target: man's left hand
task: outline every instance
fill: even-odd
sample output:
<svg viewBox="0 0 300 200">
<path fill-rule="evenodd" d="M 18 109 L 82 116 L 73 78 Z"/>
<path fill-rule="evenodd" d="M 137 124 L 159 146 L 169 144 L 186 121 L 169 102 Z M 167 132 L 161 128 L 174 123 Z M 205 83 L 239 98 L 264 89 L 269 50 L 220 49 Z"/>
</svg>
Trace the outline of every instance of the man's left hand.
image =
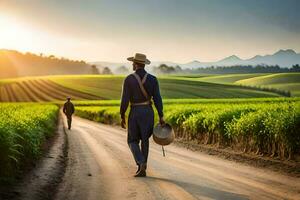
<svg viewBox="0 0 300 200">
<path fill-rule="evenodd" d="M 123 118 L 121 121 L 121 126 L 122 128 L 126 129 L 126 120 Z"/>
</svg>

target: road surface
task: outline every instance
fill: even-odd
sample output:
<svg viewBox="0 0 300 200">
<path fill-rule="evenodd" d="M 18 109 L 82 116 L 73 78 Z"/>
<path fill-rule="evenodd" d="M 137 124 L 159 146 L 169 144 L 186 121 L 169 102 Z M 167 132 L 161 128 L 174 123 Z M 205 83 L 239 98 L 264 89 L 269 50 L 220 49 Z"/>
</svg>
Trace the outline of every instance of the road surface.
<svg viewBox="0 0 300 200">
<path fill-rule="evenodd" d="M 72 131 L 67 130 L 68 143 L 69 147 L 68 162 L 65 175 L 56 195 L 56 199 L 60 200 L 113 199 L 182 199 L 186 200 L 193 199 L 283 199 L 300 199 L 300 179 L 286 176 L 273 172 L 248 166 L 238 163 L 226 160 L 199 152 L 194 152 L 181 147 L 171 145 L 166 147 L 166 157 L 162 157 L 161 147 L 153 143 L 151 138 L 148 166 L 148 177 L 144 178 L 133 178 L 136 168 L 134 161 L 126 142 L 126 131 L 118 127 L 114 127 L 93 122 L 76 117 L 74 117 Z"/>
</svg>

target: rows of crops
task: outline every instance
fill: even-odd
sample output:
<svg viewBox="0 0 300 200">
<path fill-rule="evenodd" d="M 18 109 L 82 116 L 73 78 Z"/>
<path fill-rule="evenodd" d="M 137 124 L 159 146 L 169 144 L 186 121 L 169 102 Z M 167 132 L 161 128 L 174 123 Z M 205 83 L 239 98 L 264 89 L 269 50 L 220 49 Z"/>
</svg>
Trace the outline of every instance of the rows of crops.
<svg viewBox="0 0 300 200">
<path fill-rule="evenodd" d="M 248 88 L 236 85 L 220 84 L 206 82 L 200 81 L 196 79 L 183 77 L 167 76 L 158 76 L 160 87 L 161 93 L 164 98 L 233 98 L 268 97 L 277 97 L 283 95 L 275 93 L 274 92 L 262 91 L 258 89 Z M 124 76 L 106 75 L 74 75 L 72 76 L 60 76 L 48 77 L 54 82 L 68 88 L 75 89 L 82 92 L 86 92 L 90 94 L 98 95 L 104 99 L 119 99 L 121 92 L 122 84 L 125 77 Z"/>
<path fill-rule="evenodd" d="M 165 104 L 165 119 L 175 128 L 177 137 L 187 140 L 192 140 L 204 144 L 211 144 L 224 147 L 230 147 L 247 152 L 254 152 L 258 154 L 263 154 L 271 156 L 277 156 L 281 158 L 292 158 L 295 153 L 299 153 L 300 145 L 300 102 L 298 98 L 291 101 L 283 98 L 281 102 L 274 98 L 274 101 L 247 102 L 237 101 L 234 103 L 220 103 L 216 102 L 204 103 L 181 103 L 173 104 L 169 102 Z M 111 106 L 97 106 L 93 105 L 77 106 L 76 115 L 92 120 L 104 123 L 113 124 L 120 124 L 119 108 L 117 105 Z"/>
<path fill-rule="evenodd" d="M 42 105 L 43 104 L 15 103 L 1 103 L 0 106 L 0 181 L 15 175 L 20 168 L 39 157 L 42 145 L 46 138 L 51 136 L 54 132 L 56 125 L 58 113 L 58 106 L 46 104 Z"/>
<path fill-rule="evenodd" d="M 4 84 L 0 87 L 0 102 L 35 102 L 48 101 L 61 100 L 65 100 L 67 96 L 71 97 L 73 99 L 83 100 L 86 99 L 102 99 L 97 96 L 81 92 L 68 88 L 64 87 L 53 82 L 47 79 L 30 79 L 26 80 L 18 81 L 15 82 Z"/>
</svg>

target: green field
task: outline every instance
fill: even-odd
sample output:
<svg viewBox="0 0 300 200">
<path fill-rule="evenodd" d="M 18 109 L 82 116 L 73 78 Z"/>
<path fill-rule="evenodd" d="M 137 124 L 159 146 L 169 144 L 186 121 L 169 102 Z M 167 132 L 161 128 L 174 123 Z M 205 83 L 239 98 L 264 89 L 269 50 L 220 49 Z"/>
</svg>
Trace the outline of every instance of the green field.
<svg viewBox="0 0 300 200">
<path fill-rule="evenodd" d="M 256 77 L 260 77 L 268 74 L 261 74 L 257 73 L 253 74 L 253 73 L 251 74 L 237 74 L 219 75 L 215 75 L 203 77 L 198 78 L 198 80 L 208 82 L 214 83 L 227 84 L 232 84 L 237 82 L 238 81 L 250 78 Z"/>
<path fill-rule="evenodd" d="M 265 87 L 276 88 L 283 90 L 287 90 L 291 92 L 293 97 L 294 96 L 300 96 L 300 73 L 283 73 L 279 74 L 271 74 L 257 77 L 249 78 L 237 81 L 236 84 L 246 85 L 259 86 Z"/>
<path fill-rule="evenodd" d="M 194 80 L 190 78 L 183 77 L 179 77 L 161 76 L 159 80 L 161 91 L 163 98 L 232 98 L 237 98 L 260 97 L 272 97 L 281 96 L 275 93 L 268 92 L 252 89 L 250 89 L 235 85 L 228 85 L 211 83 Z M 103 99 L 120 99 L 122 85 L 124 78 L 123 76 L 111 76 L 95 75 L 93 76 L 62 76 L 50 77 L 50 80 L 62 86 L 83 92 L 91 94 L 96 95 Z"/>
<path fill-rule="evenodd" d="M 272 88 L 284 91 L 290 91 L 292 96 L 300 96 L 300 73 L 278 73 L 274 74 L 266 73 L 254 73 L 250 74 L 238 74 L 216 75 L 200 75 L 182 76 L 180 77 L 190 78 L 194 80 L 198 80 L 204 82 L 223 84 L 240 85 L 257 87 L 263 89 L 268 89 Z"/>
<path fill-rule="evenodd" d="M 40 105 L 42 104 L 26 103 L 28 104 L 20 103 L 0 103 L 0 175 L 0 182 L 12 177 L 17 173 L 19 169 L 36 159 L 40 156 L 43 142 L 54 133 L 58 114 L 58 106 L 47 104 Z"/>
<path fill-rule="evenodd" d="M 184 75 L 160 76 L 158 77 L 160 85 L 162 97 L 170 99 L 195 98 L 209 99 L 228 98 L 250 98 L 275 97 L 286 96 L 289 90 L 293 96 L 300 96 L 300 73 L 283 73 L 281 74 L 240 74 L 218 75 Z M 76 100 L 99 100 L 120 99 L 122 84 L 125 76 L 107 75 L 66 75 L 62 76 L 29 77 L 14 79 L 5 79 L 0 81 L 0 101 L 5 102 L 45 102 L 63 100 L 68 96 Z"/>
<path fill-rule="evenodd" d="M 284 158 L 292 158 L 293 154 L 299 153 L 300 143 L 300 98 L 270 98 L 268 99 L 254 99 L 250 101 L 246 99 L 239 100 L 231 99 L 229 101 L 223 100 L 209 101 L 188 99 L 176 102 L 173 100 L 168 100 L 164 102 L 165 107 L 164 110 L 166 121 L 172 125 L 175 129 L 177 138 L 182 138 L 186 140 L 193 140 L 201 143 L 229 147 L 247 152 L 251 152 Z M 88 102 L 76 102 L 76 115 L 92 120 L 103 123 L 112 124 L 120 124 L 119 106 L 117 101 L 101 101 L 88 104 Z"/>
</svg>

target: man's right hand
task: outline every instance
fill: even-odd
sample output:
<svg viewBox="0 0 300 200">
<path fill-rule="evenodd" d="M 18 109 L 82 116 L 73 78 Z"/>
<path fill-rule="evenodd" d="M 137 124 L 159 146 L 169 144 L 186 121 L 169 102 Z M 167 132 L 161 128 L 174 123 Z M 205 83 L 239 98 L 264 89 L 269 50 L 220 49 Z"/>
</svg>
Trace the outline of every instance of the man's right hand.
<svg viewBox="0 0 300 200">
<path fill-rule="evenodd" d="M 160 117 L 159 122 L 161 126 L 164 126 L 166 124 L 164 118 L 162 117 Z"/>
<path fill-rule="evenodd" d="M 126 120 L 123 118 L 121 121 L 121 126 L 122 128 L 126 129 Z"/>
</svg>

